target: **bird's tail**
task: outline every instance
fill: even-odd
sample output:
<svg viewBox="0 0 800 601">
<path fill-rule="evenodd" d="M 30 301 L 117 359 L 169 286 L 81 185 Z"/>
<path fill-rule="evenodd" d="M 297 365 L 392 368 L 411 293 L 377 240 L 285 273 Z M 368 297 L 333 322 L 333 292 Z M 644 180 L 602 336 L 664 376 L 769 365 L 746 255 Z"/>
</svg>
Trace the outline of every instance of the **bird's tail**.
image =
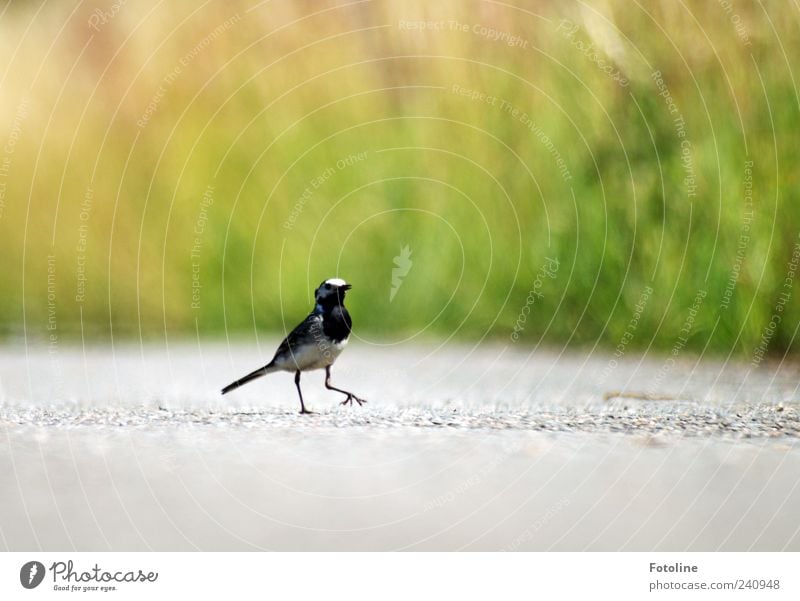
<svg viewBox="0 0 800 601">
<path fill-rule="evenodd" d="M 224 387 L 221 392 L 223 395 L 255 379 L 273 372 L 275 369 L 271 363 L 254 371 L 239 379 Z"/>
</svg>

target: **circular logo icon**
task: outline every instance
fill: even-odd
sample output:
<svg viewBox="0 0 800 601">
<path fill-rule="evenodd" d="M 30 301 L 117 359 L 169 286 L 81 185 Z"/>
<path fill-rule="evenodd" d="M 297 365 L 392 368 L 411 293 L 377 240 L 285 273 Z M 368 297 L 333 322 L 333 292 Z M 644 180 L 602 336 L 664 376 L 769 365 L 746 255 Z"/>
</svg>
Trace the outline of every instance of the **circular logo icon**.
<svg viewBox="0 0 800 601">
<path fill-rule="evenodd" d="M 32 589 L 37 587 L 43 581 L 45 574 L 45 568 L 43 564 L 37 561 L 30 561 L 23 565 L 20 571 L 20 581 L 23 587 L 27 589 Z"/>
</svg>

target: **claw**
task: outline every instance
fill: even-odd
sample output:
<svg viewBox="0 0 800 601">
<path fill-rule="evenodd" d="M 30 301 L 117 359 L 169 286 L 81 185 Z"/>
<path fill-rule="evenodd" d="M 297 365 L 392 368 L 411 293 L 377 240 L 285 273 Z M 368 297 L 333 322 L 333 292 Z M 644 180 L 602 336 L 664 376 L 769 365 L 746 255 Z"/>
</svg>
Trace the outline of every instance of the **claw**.
<svg viewBox="0 0 800 601">
<path fill-rule="evenodd" d="M 348 405 L 349 403 L 351 406 L 354 399 L 359 405 L 360 406 L 367 402 L 367 401 L 356 396 L 352 394 L 348 394 L 346 399 L 339 404 L 344 405 Z"/>
</svg>

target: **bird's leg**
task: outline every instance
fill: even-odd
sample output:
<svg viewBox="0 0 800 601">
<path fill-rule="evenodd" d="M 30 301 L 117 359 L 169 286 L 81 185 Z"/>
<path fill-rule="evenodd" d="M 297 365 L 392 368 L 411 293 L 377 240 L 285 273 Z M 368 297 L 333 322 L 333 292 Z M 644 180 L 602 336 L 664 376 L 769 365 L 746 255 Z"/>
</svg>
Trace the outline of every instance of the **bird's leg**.
<svg viewBox="0 0 800 601">
<path fill-rule="evenodd" d="M 301 405 L 301 409 L 300 414 L 310 414 L 314 413 L 305 409 L 304 403 L 300 386 L 300 376 L 301 372 L 297 369 L 295 376 L 295 382 L 298 392 L 300 400 Z"/>
<path fill-rule="evenodd" d="M 351 404 L 354 399 L 360 406 L 367 401 L 358 397 L 354 394 L 345 390 L 332 386 L 330 382 L 330 365 L 326 369 L 326 373 L 325 384 L 326 388 L 342 393 L 346 395 L 346 399 L 340 403 L 343 405 Z"/>
</svg>

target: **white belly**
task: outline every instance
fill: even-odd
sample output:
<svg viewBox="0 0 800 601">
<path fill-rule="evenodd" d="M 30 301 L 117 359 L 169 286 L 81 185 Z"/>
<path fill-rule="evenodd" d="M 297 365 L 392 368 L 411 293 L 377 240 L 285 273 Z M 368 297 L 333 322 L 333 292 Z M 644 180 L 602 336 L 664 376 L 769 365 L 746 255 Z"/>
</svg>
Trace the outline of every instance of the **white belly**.
<svg viewBox="0 0 800 601">
<path fill-rule="evenodd" d="M 306 371 L 325 368 L 333 364 L 343 350 L 347 343 L 347 339 L 337 343 L 329 343 L 322 341 L 312 344 L 304 345 L 298 348 L 294 348 L 293 352 L 284 357 L 277 363 L 276 368 L 288 371 Z"/>
</svg>

